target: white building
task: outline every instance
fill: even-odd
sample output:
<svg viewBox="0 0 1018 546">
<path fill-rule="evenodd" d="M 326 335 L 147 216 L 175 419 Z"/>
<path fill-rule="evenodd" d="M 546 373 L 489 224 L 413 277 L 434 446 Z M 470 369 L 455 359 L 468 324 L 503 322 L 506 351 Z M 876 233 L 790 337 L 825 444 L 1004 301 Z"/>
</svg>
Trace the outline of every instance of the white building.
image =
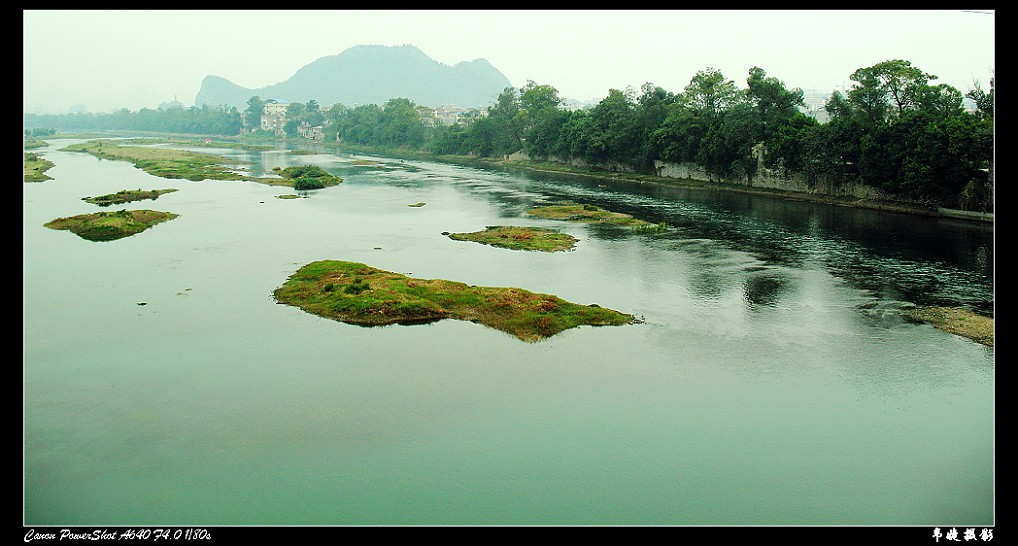
<svg viewBox="0 0 1018 546">
<path fill-rule="evenodd" d="M 284 133 L 284 128 L 286 121 L 286 111 L 290 103 L 288 101 L 280 99 L 267 99 L 263 105 L 263 112 L 261 118 L 261 129 L 265 131 L 280 134 Z"/>
</svg>

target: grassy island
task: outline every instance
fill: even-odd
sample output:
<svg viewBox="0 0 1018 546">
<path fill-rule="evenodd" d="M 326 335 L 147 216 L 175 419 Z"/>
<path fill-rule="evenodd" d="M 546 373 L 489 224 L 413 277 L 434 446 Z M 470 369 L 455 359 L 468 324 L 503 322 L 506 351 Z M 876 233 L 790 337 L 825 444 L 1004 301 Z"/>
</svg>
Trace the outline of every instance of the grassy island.
<svg viewBox="0 0 1018 546">
<path fill-rule="evenodd" d="M 81 198 L 85 201 L 103 207 L 115 204 L 119 204 L 146 199 L 156 200 L 162 194 L 178 191 L 176 189 L 170 188 L 159 190 L 151 190 L 145 191 L 140 189 L 136 190 L 122 190 L 116 193 L 95 197 L 87 197 Z"/>
<path fill-rule="evenodd" d="M 517 250 L 526 250 L 551 252 L 568 250 L 572 249 L 577 241 L 575 237 L 550 229 L 531 227 L 501 226 L 488 226 L 485 230 L 469 233 L 452 233 L 448 235 L 452 239 L 462 241 L 472 241 L 493 246 Z"/>
<path fill-rule="evenodd" d="M 506 332 L 524 341 L 536 342 L 567 329 L 582 325 L 621 325 L 639 322 L 634 316 L 597 306 L 571 303 L 552 295 L 534 293 L 517 288 L 480 287 L 452 281 L 415 279 L 355 262 L 324 260 L 307 264 L 291 275 L 284 285 L 273 292 L 277 302 L 297 307 L 312 314 L 348 323 L 368 326 L 425 323 L 450 318 L 474 322 Z"/>
<path fill-rule="evenodd" d="M 54 166 L 54 163 L 41 157 L 34 153 L 24 152 L 24 158 L 23 162 L 24 172 L 23 182 L 42 182 L 53 178 L 45 174 L 46 171 Z"/>
<path fill-rule="evenodd" d="M 981 344 L 993 347 L 994 341 L 994 319 L 977 314 L 967 310 L 957 308 L 928 306 L 914 309 L 907 312 L 907 316 L 914 320 L 927 323 L 941 330 L 964 337 Z"/>
<path fill-rule="evenodd" d="M 565 203 L 561 204 L 536 207 L 528 210 L 527 214 L 541 218 L 591 223 L 608 224 L 635 227 L 652 226 L 647 222 L 637 219 L 627 214 L 609 211 L 590 204 Z"/>
<path fill-rule="evenodd" d="M 141 232 L 159 223 L 177 218 L 178 214 L 148 210 L 122 210 L 113 212 L 100 212 L 56 219 L 45 224 L 48 228 L 60 230 L 68 230 L 85 239 L 93 241 L 110 241 L 130 236 Z"/>
<path fill-rule="evenodd" d="M 131 162 L 136 167 L 152 175 L 170 179 L 184 179 L 192 181 L 200 181 L 208 179 L 219 180 L 248 180 L 247 176 L 234 171 L 233 167 L 227 166 L 228 159 L 215 155 L 165 148 L 120 145 L 112 141 L 99 139 L 64 147 L 64 151 L 89 153 L 101 159 L 123 160 Z"/>
<path fill-rule="evenodd" d="M 281 169 L 275 167 L 275 171 L 281 178 L 272 178 L 266 177 L 258 178 L 256 181 L 272 185 L 279 185 L 292 187 L 296 190 L 314 190 L 336 185 L 342 182 L 343 178 L 330 174 L 319 166 L 309 165 L 300 165 Z"/>
</svg>

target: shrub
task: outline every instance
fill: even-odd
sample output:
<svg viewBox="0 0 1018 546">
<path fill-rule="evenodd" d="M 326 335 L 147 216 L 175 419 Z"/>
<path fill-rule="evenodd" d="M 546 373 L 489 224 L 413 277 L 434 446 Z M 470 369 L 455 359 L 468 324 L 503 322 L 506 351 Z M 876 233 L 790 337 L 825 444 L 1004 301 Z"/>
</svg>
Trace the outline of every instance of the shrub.
<svg viewBox="0 0 1018 546">
<path fill-rule="evenodd" d="M 293 186 L 295 190 L 308 190 L 321 189 L 325 187 L 325 184 L 316 178 L 311 177 L 301 176 L 295 180 Z"/>
</svg>

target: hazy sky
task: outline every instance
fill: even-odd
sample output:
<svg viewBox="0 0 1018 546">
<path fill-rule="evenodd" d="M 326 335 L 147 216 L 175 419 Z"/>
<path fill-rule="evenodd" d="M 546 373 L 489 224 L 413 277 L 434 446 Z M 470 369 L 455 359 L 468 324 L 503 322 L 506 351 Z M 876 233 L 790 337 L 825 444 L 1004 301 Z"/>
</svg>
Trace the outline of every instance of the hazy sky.
<svg viewBox="0 0 1018 546">
<path fill-rule="evenodd" d="M 562 98 L 602 100 L 610 89 L 640 88 L 646 81 L 679 93 L 697 72 L 712 66 L 743 89 L 749 68 L 758 66 L 790 87 L 828 91 L 852 86 L 849 77 L 856 69 L 900 58 L 966 93 L 977 79 L 987 92 L 994 68 L 995 16 L 992 10 L 631 10 L 328 10 L 24 10 L 24 111 L 57 114 L 77 104 L 94 112 L 155 107 L 172 99 L 191 107 L 205 75 L 216 75 L 253 90 L 284 81 L 305 65 L 357 45 L 414 45 L 434 60 L 449 65 L 484 57 L 519 89 L 529 80 L 555 87 Z"/>
</svg>

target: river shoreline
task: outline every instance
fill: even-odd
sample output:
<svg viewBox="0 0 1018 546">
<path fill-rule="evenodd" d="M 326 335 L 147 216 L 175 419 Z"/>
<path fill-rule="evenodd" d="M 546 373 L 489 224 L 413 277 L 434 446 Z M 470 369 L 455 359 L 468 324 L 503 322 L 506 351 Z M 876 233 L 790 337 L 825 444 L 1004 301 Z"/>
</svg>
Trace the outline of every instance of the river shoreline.
<svg viewBox="0 0 1018 546">
<path fill-rule="evenodd" d="M 298 151 L 302 145 L 311 148 L 319 147 L 338 152 L 385 156 L 400 159 L 422 160 L 508 170 L 517 170 L 609 179 L 694 190 L 717 191 L 765 196 L 783 199 L 917 215 L 938 218 L 947 218 L 986 224 L 994 224 L 994 213 L 980 213 L 954 209 L 931 207 L 905 201 L 884 201 L 839 197 L 767 188 L 757 188 L 732 184 L 631 173 L 590 169 L 531 160 L 500 158 L 496 159 L 464 156 L 434 154 L 404 149 L 390 149 L 351 145 L 339 143 L 313 143 L 303 140 L 260 138 L 257 142 L 262 145 L 295 143 Z M 197 138 L 203 135 L 188 135 L 140 132 L 147 136 L 170 138 L 192 137 Z M 249 139 L 242 137 L 218 137 L 225 141 L 246 143 Z M 109 138 L 105 136 L 91 135 L 83 138 Z"/>
<path fill-rule="evenodd" d="M 994 223 L 994 215 L 990 213 L 980 213 L 940 207 L 936 208 L 905 201 L 897 201 L 847 198 L 766 188 L 760 188 L 715 182 L 665 177 L 661 176 L 589 169 L 564 165 L 560 167 L 547 162 L 519 159 L 492 159 L 463 156 L 433 155 L 405 150 L 374 149 L 366 147 L 341 145 L 335 148 L 354 153 L 375 154 L 398 158 L 423 160 L 509 170 L 517 170 L 586 177 L 592 177 L 693 190 L 715 191 L 772 197 L 776 198 L 917 215 L 939 218 L 948 218 L 981 223 Z"/>
</svg>

